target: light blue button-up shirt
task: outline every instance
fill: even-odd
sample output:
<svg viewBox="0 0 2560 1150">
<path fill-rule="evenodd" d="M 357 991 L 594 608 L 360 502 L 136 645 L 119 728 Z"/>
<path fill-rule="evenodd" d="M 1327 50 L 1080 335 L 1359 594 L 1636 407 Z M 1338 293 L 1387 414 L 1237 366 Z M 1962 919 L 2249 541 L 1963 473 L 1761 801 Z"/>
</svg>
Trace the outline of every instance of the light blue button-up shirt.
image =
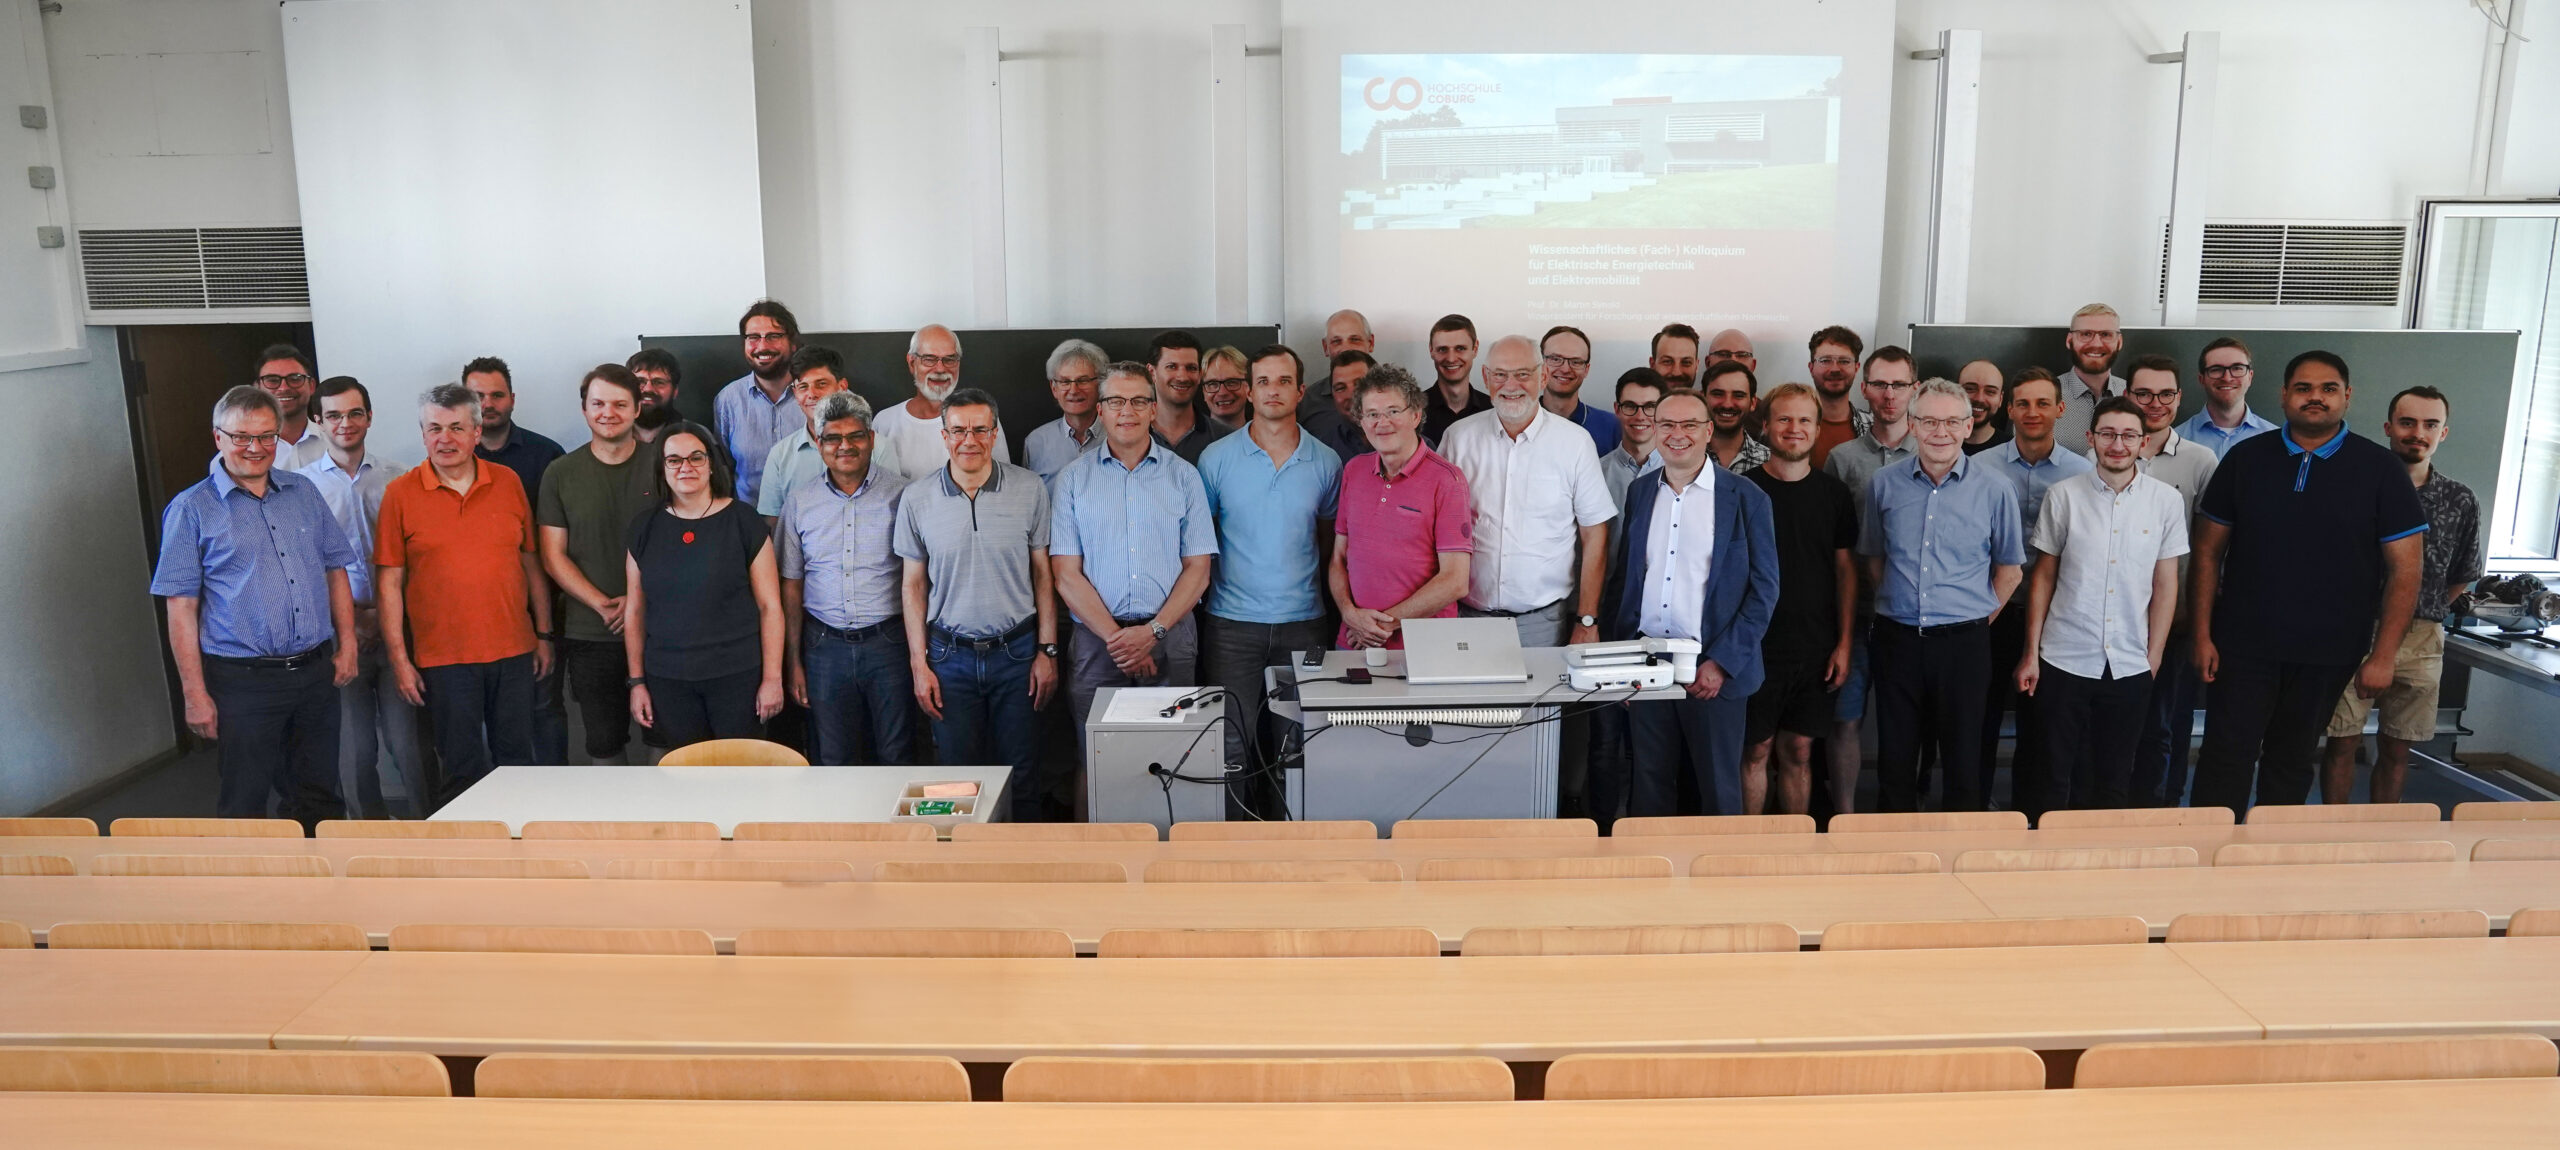
<svg viewBox="0 0 2560 1150">
<path fill-rule="evenodd" d="M 1971 458 L 1992 466 L 1992 470 L 2012 483 L 2017 492 L 2022 532 L 2032 535 L 2048 491 L 2057 483 L 2073 476 L 2092 472 L 2095 464 L 2080 455 L 2057 449 L 2051 450 L 2043 460 L 2031 464 L 2024 459 L 2014 438 Z"/>
<path fill-rule="evenodd" d="M 1081 456 L 1061 470 L 1054 480 L 1049 546 L 1052 556 L 1080 556 L 1083 572 L 1115 619 L 1151 617 L 1163 607 L 1186 557 L 1219 553 L 1218 539 L 1199 472 L 1162 443 L 1152 443 L 1135 468 L 1124 467 L 1107 446 Z"/>
<path fill-rule="evenodd" d="M 287 470 L 270 471 L 267 496 L 255 497 L 233 480 L 217 457 L 207 478 L 181 492 L 164 511 L 160 556 L 149 591 L 157 597 L 196 597 L 200 602 L 200 650 L 207 655 L 236 658 L 277 657 L 301 654 L 335 637 L 326 572 L 353 566 L 359 557 L 309 479 Z"/>
<path fill-rule="evenodd" d="M 1987 618 L 2001 605 L 1991 592 L 1992 567 L 2024 565 L 2024 539 L 2016 488 L 1971 469 L 1978 457 L 1958 457 L 1943 481 L 1931 482 L 1916 456 L 1882 467 L 1870 480 L 1867 515 L 1862 516 L 1858 553 L 1884 558 L 1884 575 L 1876 595 L 1877 614 L 1914 627 L 1929 627 Z"/>
<path fill-rule="evenodd" d="M 1250 424 L 1245 431 L 1222 438 L 1202 452 L 1198 468 L 1216 524 L 1220 559 L 1206 599 L 1209 612 L 1223 619 L 1268 625 L 1319 618 L 1324 611 L 1318 589 L 1323 583 L 1316 525 L 1336 517 L 1343 462 L 1333 449 L 1302 427 L 1296 449 L 1275 468 L 1269 454 L 1253 440 Z"/>
<path fill-rule="evenodd" d="M 352 475 L 339 465 L 334 455 L 324 453 L 319 461 L 296 469 L 296 473 L 310 479 L 356 552 L 356 560 L 347 567 L 352 599 L 357 605 L 372 605 L 375 599 L 372 563 L 376 525 L 388 483 L 409 469 L 405 465 L 389 462 L 369 451 Z"/>
<path fill-rule="evenodd" d="M 723 438 L 735 468 L 735 498 L 756 507 L 767 457 L 776 443 L 805 428 L 806 419 L 788 386 L 778 399 L 768 398 L 758 386 L 755 375 L 750 373 L 726 385 L 715 397 L 714 412 L 717 433 Z"/>
<path fill-rule="evenodd" d="M 775 536 L 779 577 L 803 580 L 803 609 L 824 624 L 844 631 L 867 627 L 901 614 L 902 561 L 892 548 L 897 509 L 906 482 L 895 472 L 873 465 L 858 490 L 845 494 L 827 474 L 800 485 L 780 509 Z"/>
<path fill-rule="evenodd" d="M 1098 449 L 1104 442 L 1104 435 L 1098 419 L 1087 428 L 1087 438 L 1081 442 L 1076 440 L 1065 418 L 1061 417 L 1036 428 L 1026 435 L 1024 443 L 1024 464 L 1040 476 L 1044 483 L 1053 482 L 1056 475 L 1077 458 Z"/>
<path fill-rule="evenodd" d="M 2175 429 L 2178 434 L 2211 449 L 2220 460 L 2234 444 L 2274 429 L 2279 425 L 2244 407 L 2244 417 L 2239 427 L 2227 430 L 2214 423 L 2209 410 L 2200 410 Z"/>
</svg>

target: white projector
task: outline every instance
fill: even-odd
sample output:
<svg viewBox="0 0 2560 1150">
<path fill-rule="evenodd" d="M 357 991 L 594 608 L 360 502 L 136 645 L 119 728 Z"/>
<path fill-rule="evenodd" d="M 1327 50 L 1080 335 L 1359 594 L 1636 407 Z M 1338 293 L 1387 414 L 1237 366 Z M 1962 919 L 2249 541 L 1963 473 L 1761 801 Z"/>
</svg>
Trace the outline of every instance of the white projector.
<svg viewBox="0 0 2560 1150">
<path fill-rule="evenodd" d="M 1648 638 L 1628 641 L 1576 645 L 1565 648 L 1569 687 L 1582 692 L 1659 689 L 1695 681 L 1700 645 L 1693 640 Z"/>
</svg>

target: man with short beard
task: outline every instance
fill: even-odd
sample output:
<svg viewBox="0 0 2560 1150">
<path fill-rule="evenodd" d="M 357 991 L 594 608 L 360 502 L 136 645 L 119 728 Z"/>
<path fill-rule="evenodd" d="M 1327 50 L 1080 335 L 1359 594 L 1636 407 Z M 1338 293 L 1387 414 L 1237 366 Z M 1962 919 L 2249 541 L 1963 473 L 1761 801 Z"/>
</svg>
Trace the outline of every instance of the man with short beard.
<svg viewBox="0 0 2560 1150">
<path fill-rule="evenodd" d="M 1965 442 L 1964 449 L 1968 455 L 1977 454 L 2007 441 L 2011 433 L 2001 416 L 2006 403 L 2002 373 L 1996 364 L 1985 358 L 1964 363 L 1955 380 L 1964 392 L 1973 411 L 1974 429 Z M 2029 368 L 2045 377 L 2050 379 L 2050 373 L 2041 368 Z"/>
<path fill-rule="evenodd" d="M 1197 338 L 1184 331 L 1165 331 L 1151 340 L 1146 366 L 1157 397 L 1150 438 L 1169 447 L 1185 462 L 1195 464 L 1202 450 L 1231 431 L 1228 426 L 1206 418 L 1199 403 L 1203 382 L 1202 348 Z"/>
<path fill-rule="evenodd" d="M 625 619 L 628 533 L 632 522 L 661 503 L 662 467 L 658 453 L 635 442 L 640 385 L 633 372 L 604 363 L 590 370 L 580 382 L 581 412 L 590 430 L 590 442 L 565 455 L 547 471 L 534 508 L 543 567 L 565 597 L 560 656 L 568 692 L 579 707 L 588 762 L 623 763 L 631 732 L 627 656 L 622 637 Z"/>
<path fill-rule="evenodd" d="M 1857 379 L 1864 342 L 1851 330 L 1835 325 L 1817 331 L 1808 339 L 1808 369 L 1821 409 L 1819 430 L 1810 460 L 1817 470 L 1826 468 L 1831 450 L 1867 432 L 1872 417 L 1854 406 L 1849 397 L 1851 388 Z M 1853 495 L 1861 489 L 1852 484 Z"/>
<path fill-rule="evenodd" d="M 1622 432 L 1613 413 L 1581 402 L 1580 393 L 1591 363 L 1591 346 L 1588 337 L 1577 328 L 1559 325 L 1550 329 L 1539 343 L 1547 381 L 1540 401 L 1546 409 L 1580 426 L 1593 438 L 1597 451 L 1604 456 L 1615 448 Z"/>
<path fill-rule="evenodd" d="M 1709 451 L 1717 466 L 1739 474 L 1759 466 L 1770 457 L 1770 447 L 1749 434 L 1749 425 L 1758 406 L 1756 376 L 1748 366 L 1729 360 L 1707 366 L 1700 388 L 1708 404 L 1714 429 Z"/>
<path fill-rule="evenodd" d="M 750 306 L 738 321 L 743 353 L 752 370 L 718 391 L 714 403 L 716 429 L 734 465 L 735 498 L 753 507 L 760 492 L 764 462 L 773 445 L 801 428 L 806 421 L 791 393 L 788 360 L 799 345 L 799 325 L 790 310 L 778 301 L 763 299 Z"/>
<path fill-rule="evenodd" d="M 2064 338 L 2073 366 L 2059 378 L 2063 406 L 2054 428 L 2055 441 L 2069 446 L 2084 442 L 2097 404 L 2107 398 L 2124 394 L 2127 380 L 2112 374 L 2112 368 L 2124 345 L 2118 313 L 2106 303 L 2091 303 L 2076 310 Z"/>
<path fill-rule="evenodd" d="M 1764 405 L 1771 458 L 1744 475 L 1770 499 L 1780 586 L 1763 644 L 1764 681 L 1749 701 L 1743 781 L 1743 814 L 1758 814 L 1768 807 L 1770 761 L 1777 760 L 1777 809 L 1794 814 L 1809 813 L 1811 780 L 1812 741 L 1830 735 L 1837 716 L 1834 693 L 1849 673 L 1857 584 L 1852 550 L 1858 534 L 1854 503 L 1845 484 L 1811 467 L 1810 452 L 1819 428 L 1819 400 L 1806 384 L 1787 384 L 1773 390 Z M 1853 811 L 1858 771 L 1854 758 L 1843 773 L 1835 756 L 1830 781 L 1836 814 Z"/>
<path fill-rule="evenodd" d="M 317 419 L 313 400 L 318 379 L 310 357 L 290 344 L 276 344 L 262 351 L 255 384 L 275 401 L 279 415 L 278 444 L 272 463 L 275 469 L 296 471 L 319 461 L 327 453 L 329 442 Z"/>
<path fill-rule="evenodd" d="M 638 412 L 633 422 L 633 430 L 639 442 L 653 443 L 660 429 L 681 417 L 676 408 L 676 398 L 680 385 L 681 366 L 672 354 L 660 348 L 643 348 L 628 358 L 623 366 L 633 375 L 640 388 Z"/>
<path fill-rule="evenodd" d="M 1449 427 L 1460 419 L 1491 409 L 1491 399 L 1473 388 L 1471 381 L 1479 348 L 1476 328 L 1468 317 L 1451 313 L 1435 322 L 1428 336 L 1428 349 L 1436 377 L 1433 385 L 1426 391 L 1421 433 L 1426 443 L 1436 446 Z"/>
<path fill-rule="evenodd" d="M 1916 366 L 1906 349 L 1890 345 L 1878 348 L 1867 360 L 1861 389 L 1873 415 L 1852 411 L 1865 429 L 1832 451 L 1822 469 L 1848 487 L 1863 531 L 1867 528 L 1869 481 L 1883 469 L 1910 460 L 1915 446 L 1908 421 L 1908 408 L 1917 383 Z M 1834 776 L 1853 775 L 1864 765 L 1858 729 L 1867 709 L 1870 668 L 1868 638 L 1876 588 L 1865 584 L 1860 590 L 1858 622 L 1854 626 L 1851 668 L 1836 697 L 1838 722 L 1827 744 Z M 1854 334 L 1836 328 L 1817 333 L 1814 366 L 1817 373 L 1817 393 L 1824 409 L 1816 446 L 1819 459 L 1821 436 L 1832 433 L 1831 395 L 1820 383 L 1824 373 L 1834 370 L 1845 339 L 1854 342 Z"/>
<path fill-rule="evenodd" d="M 919 329 L 911 338 L 906 360 L 916 394 L 911 399 L 875 412 L 873 427 L 876 457 L 892 462 L 888 469 L 911 482 L 941 469 L 950 456 L 943 434 L 941 411 L 944 402 L 960 384 L 961 346 L 952 330 L 937 324 Z M 1012 455 L 1000 422 L 988 458 L 997 463 L 1012 463 Z"/>
<path fill-rule="evenodd" d="M 1654 334 L 1649 344 L 1648 365 L 1662 375 L 1669 386 L 1675 390 L 1692 387 L 1696 382 L 1700 365 L 1699 357 L 1701 338 L 1695 329 L 1689 325 L 1675 322 L 1667 325 Z"/>
<path fill-rule="evenodd" d="M 1586 432 L 1540 405 L 1542 367 L 1534 346 L 1523 336 L 1506 336 L 1487 347 L 1481 369 L 1493 408 L 1454 423 L 1443 438 L 1442 453 L 1468 480 L 1474 519 L 1469 591 L 1461 600 L 1462 614 L 1510 618 L 1516 624 L 1523 648 L 1594 642 L 1605 561 L 1606 523 L 1616 515 Z"/>
</svg>

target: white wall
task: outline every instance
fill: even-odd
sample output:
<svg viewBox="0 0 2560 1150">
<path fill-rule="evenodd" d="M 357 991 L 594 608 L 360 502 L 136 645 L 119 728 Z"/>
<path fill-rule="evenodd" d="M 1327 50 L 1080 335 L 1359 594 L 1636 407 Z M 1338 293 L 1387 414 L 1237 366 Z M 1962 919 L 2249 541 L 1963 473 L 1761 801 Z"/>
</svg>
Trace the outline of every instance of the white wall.
<svg viewBox="0 0 2560 1150">
<path fill-rule="evenodd" d="M 27 169 L 40 166 L 60 170 L 59 133 L 50 87 L 41 18 L 32 3 L 0 9 L 0 113 L 10 121 L 0 128 L 0 371 L 77 361 L 81 344 L 69 246 L 47 249 L 38 246 L 37 228 L 69 224 L 67 189 L 37 190 L 26 177 Z M 27 105 L 45 107 L 52 125 L 41 131 L 18 127 L 16 108 Z"/>
</svg>

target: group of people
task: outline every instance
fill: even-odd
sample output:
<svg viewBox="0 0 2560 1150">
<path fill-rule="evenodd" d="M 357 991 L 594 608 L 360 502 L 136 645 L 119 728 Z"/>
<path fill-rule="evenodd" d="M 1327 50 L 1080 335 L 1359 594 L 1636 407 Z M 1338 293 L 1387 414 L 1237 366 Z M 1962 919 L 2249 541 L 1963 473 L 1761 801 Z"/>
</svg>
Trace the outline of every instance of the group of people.
<svg viewBox="0 0 2560 1150">
<path fill-rule="evenodd" d="M 1221 686 L 1233 816 L 1282 818 L 1279 741 L 1263 730 L 1263 670 L 1311 649 L 1400 647 L 1404 619 L 1466 615 L 1508 618 L 1527 647 L 1646 637 L 1697 641 L 1699 674 L 1677 701 L 1585 700 L 1566 724 L 1561 806 L 1595 816 L 1806 811 L 1821 744 L 1834 810 L 1852 809 L 1870 700 L 1883 810 L 1918 809 L 1935 759 L 1949 810 L 1989 801 L 2004 711 L 2016 715 L 2011 802 L 2021 810 L 2179 803 L 2186 792 L 2187 725 L 2202 693 L 2209 718 L 2192 790 L 2199 806 L 2302 801 L 2325 751 L 2324 799 L 2345 802 L 2367 708 L 2383 710 L 2372 797 L 2395 801 L 2410 745 L 2432 737 L 2444 607 L 2481 571 L 2476 501 L 2430 464 L 2451 423 L 2442 393 L 2410 386 L 2390 402 L 2386 448 L 2347 430 L 2348 364 L 2313 350 L 2284 366 L 2281 425 L 2250 412 L 2251 353 L 2239 339 L 2214 340 L 2195 367 L 2204 409 L 2180 424 L 2184 364 L 2124 351 L 2117 314 L 2094 304 L 2072 317 L 2067 371 L 1968 362 L 1953 380 L 1920 378 L 1911 354 L 1829 326 L 1808 339 L 1807 379 L 1762 391 L 1750 338 L 1668 325 L 1602 408 L 1583 402 L 1594 345 L 1575 327 L 1483 340 L 1463 315 L 1430 329 L 1431 382 L 1378 358 L 1369 321 L 1347 309 L 1327 319 L 1318 377 L 1291 347 L 1215 348 L 1168 330 L 1132 362 L 1071 338 L 1044 365 L 1059 417 L 1026 433 L 1017 466 L 994 397 L 962 385 L 959 336 L 933 325 L 909 339 L 910 398 L 876 411 L 781 303 L 761 300 L 738 323 L 749 373 L 719 389 L 710 428 L 677 416 L 678 362 L 656 348 L 590 370 L 578 385 L 589 441 L 572 451 L 515 424 L 508 366 L 486 357 L 417 400 L 424 463 L 410 469 L 370 451 L 371 394 L 282 346 L 216 405 L 211 474 L 170 502 L 152 591 L 166 598 L 189 728 L 218 742 L 224 815 L 383 817 L 386 751 L 418 816 L 501 763 L 566 762 L 566 701 L 577 703 L 591 761 L 630 762 L 632 737 L 666 746 L 774 731 L 822 763 L 911 762 L 927 735 L 942 762 L 1010 764 L 1013 818 L 1072 818 L 1072 772 L 1045 768 L 1039 713 L 1063 690 L 1078 726 L 1103 687 Z"/>
</svg>

